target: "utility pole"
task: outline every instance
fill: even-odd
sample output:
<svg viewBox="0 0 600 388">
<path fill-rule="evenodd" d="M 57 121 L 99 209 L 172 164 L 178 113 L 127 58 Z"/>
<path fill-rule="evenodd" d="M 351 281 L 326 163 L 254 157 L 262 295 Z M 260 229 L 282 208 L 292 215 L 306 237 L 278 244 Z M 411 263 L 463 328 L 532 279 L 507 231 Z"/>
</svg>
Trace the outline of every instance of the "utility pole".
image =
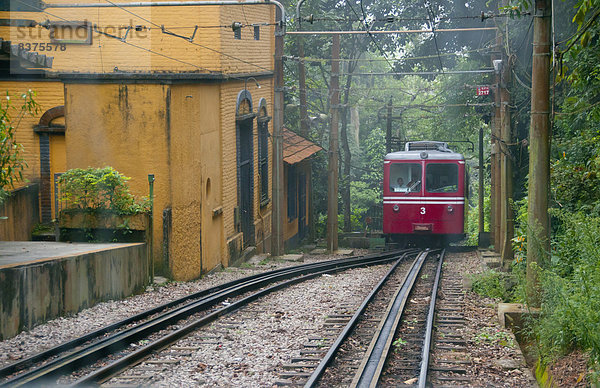
<svg viewBox="0 0 600 388">
<path fill-rule="evenodd" d="M 391 152 L 391 148 L 392 126 L 392 98 L 390 95 L 390 97 L 387 110 L 386 131 L 386 153 L 390 153 Z"/>
<path fill-rule="evenodd" d="M 551 15 L 550 0 L 535 0 L 532 70 L 531 119 L 529 142 L 530 159 L 529 164 L 528 215 L 527 246 L 527 268 L 526 281 L 528 302 L 530 306 L 539 307 L 541 302 L 540 284 L 538 267 L 543 267 L 547 263 L 550 247 L 550 222 L 548 214 L 548 204 L 550 173 L 550 121 L 549 117 L 550 111 L 549 86 L 550 82 L 550 30 L 552 14 Z"/>
<path fill-rule="evenodd" d="M 499 140 L 501 137 L 501 117 L 500 76 L 501 74 L 497 64 L 501 62 L 500 52 L 502 45 L 502 37 L 500 31 L 496 29 L 496 49 L 494 55 L 492 55 L 492 61 L 495 71 L 495 81 L 494 96 L 495 106 L 491 140 L 491 191 L 490 238 L 494 245 L 494 251 L 500 253 L 500 247 L 501 235 L 500 224 L 501 204 L 500 199 L 501 195 L 500 190 L 500 144 Z"/>
<path fill-rule="evenodd" d="M 300 115 L 300 134 L 306 138 L 310 138 L 310 122 L 308 116 L 308 112 L 306 92 L 306 72 L 304 58 L 304 44 L 302 35 L 298 35 L 298 57 L 300 58 L 298 62 L 299 83 Z M 312 185 L 312 170 L 309 169 L 308 174 L 308 215 L 309 235 L 311 242 L 315 237 L 314 204 Z M 296 6 L 297 31 L 302 31 L 302 20 L 300 14 L 300 8 L 305 0 L 299 0 Z"/>
<path fill-rule="evenodd" d="M 328 185 L 328 205 L 327 228 L 327 247 L 330 252 L 335 252 L 338 248 L 338 133 L 339 111 L 339 78 L 340 36 L 336 34 L 333 36 L 330 89 L 331 87 L 331 121 L 329 139 Z"/>
<path fill-rule="evenodd" d="M 300 115 L 300 134 L 305 137 L 308 138 L 310 128 L 307 110 L 306 83 L 306 76 L 304 58 L 304 49 L 303 38 L 302 34 L 297 36 L 298 54 L 299 59 L 298 63 L 299 85 L 299 93 L 300 107 L 299 111 Z M 298 4 L 297 23 L 298 31 L 301 31 L 301 19 L 299 15 L 299 7 L 301 3 Z"/>
<path fill-rule="evenodd" d="M 284 180 L 283 167 L 283 109 L 284 99 L 283 55 L 285 27 L 285 21 L 279 8 L 277 8 L 277 20 L 280 20 L 280 24 L 276 27 L 275 36 L 274 71 L 275 73 L 274 86 L 273 141 L 273 199 L 272 212 L 273 216 L 272 227 L 272 239 L 271 254 L 275 256 L 280 256 L 284 254 L 284 239 L 283 222 L 284 218 L 283 189 Z"/>
<path fill-rule="evenodd" d="M 484 165 L 483 159 L 484 155 L 484 148 L 483 143 L 484 137 L 483 126 L 481 126 L 479 132 L 479 159 L 478 180 L 479 184 L 478 189 L 478 223 L 479 225 L 478 244 L 481 248 L 482 245 L 481 242 L 484 231 Z"/>
<path fill-rule="evenodd" d="M 511 206 L 513 187 L 513 174 L 512 161 L 510 153 L 509 146 L 512 142 L 512 133 L 510 103 L 510 95 L 508 89 L 508 83 L 510 82 L 512 67 L 511 61 L 504 52 L 503 54 L 501 82 L 500 81 L 501 111 L 500 115 L 501 121 L 501 140 L 500 144 L 501 170 L 501 235 L 500 246 L 503 266 L 507 267 L 513 259 L 512 240 L 514 233 L 513 214 Z"/>
</svg>

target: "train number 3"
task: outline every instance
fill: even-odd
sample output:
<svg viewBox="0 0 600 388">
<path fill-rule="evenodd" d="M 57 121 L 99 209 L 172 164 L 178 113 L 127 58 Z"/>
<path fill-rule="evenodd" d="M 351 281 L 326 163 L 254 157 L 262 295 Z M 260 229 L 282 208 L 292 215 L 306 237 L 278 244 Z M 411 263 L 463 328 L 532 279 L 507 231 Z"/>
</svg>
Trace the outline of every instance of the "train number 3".
<svg viewBox="0 0 600 388">
<path fill-rule="evenodd" d="M 425 207 L 421 207 L 420 210 L 420 214 L 424 215 L 425 213 L 426 215 L 426 209 Z"/>
</svg>

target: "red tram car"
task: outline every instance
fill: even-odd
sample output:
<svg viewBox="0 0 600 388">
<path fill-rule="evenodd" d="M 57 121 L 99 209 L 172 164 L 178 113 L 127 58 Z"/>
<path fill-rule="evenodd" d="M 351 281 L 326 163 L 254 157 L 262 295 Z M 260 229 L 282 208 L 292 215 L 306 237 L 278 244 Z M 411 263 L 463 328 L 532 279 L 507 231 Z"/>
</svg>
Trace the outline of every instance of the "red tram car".
<svg viewBox="0 0 600 388">
<path fill-rule="evenodd" d="M 402 248 L 408 245 L 429 246 L 436 246 L 463 239 L 468 197 L 468 181 L 465 160 L 462 154 L 456 153 L 449 149 L 447 143 L 431 141 L 406 142 L 405 150 L 387 154 L 384 161 L 383 224 L 383 231 L 386 237 L 386 242 Z"/>
</svg>

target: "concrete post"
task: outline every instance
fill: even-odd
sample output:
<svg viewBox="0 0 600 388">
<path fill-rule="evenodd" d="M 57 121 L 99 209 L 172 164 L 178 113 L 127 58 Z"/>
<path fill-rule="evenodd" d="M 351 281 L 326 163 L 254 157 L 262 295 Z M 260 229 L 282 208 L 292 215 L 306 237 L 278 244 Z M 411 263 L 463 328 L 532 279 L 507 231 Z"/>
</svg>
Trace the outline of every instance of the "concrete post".
<svg viewBox="0 0 600 388">
<path fill-rule="evenodd" d="M 284 98 L 283 93 L 284 89 L 283 70 L 283 42 L 284 37 L 283 24 L 277 27 L 275 39 L 274 70 L 275 74 L 274 85 L 274 102 L 273 125 L 273 200 L 272 211 L 273 215 L 272 226 L 272 239 L 271 254 L 275 256 L 280 256 L 284 254 L 284 242 L 283 225 L 284 215 L 283 186 L 284 182 L 283 165 L 283 110 Z M 280 11 L 277 9 L 278 16 L 277 20 L 281 20 L 279 15 Z"/>
<path fill-rule="evenodd" d="M 503 70 L 501 80 L 501 155 L 501 239 L 501 252 L 503 267 L 508 267 L 513 258 L 512 243 L 512 239 L 514 235 L 513 213 L 511 207 L 513 187 L 513 174 L 512 161 L 510 153 L 509 146 L 512 142 L 512 133 L 510 103 L 510 95 L 507 87 L 511 77 L 511 66 L 510 59 L 503 55 Z"/>
</svg>

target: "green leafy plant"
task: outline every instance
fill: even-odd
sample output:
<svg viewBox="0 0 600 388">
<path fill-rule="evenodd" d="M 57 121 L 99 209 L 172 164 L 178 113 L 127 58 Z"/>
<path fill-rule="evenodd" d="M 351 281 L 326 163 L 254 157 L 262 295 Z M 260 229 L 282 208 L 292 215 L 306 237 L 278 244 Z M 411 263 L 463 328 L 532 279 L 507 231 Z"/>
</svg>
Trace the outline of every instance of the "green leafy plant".
<svg viewBox="0 0 600 388">
<path fill-rule="evenodd" d="M 542 287 L 544 296 L 540 319 L 534 323 L 534 329 L 543 355 L 549 358 L 568 352 L 573 349 L 578 348 L 590 353 L 591 362 L 600 363 L 600 253 L 597 248 L 600 243 L 600 217 L 591 217 L 587 214 L 562 212 L 557 215 L 562 223 L 562 230 L 555 238 L 552 245 L 553 249 L 550 267 L 541 270 Z"/>
<path fill-rule="evenodd" d="M 137 200 L 131 193 L 127 184 L 128 178 L 111 167 L 102 168 L 72 169 L 63 174 L 59 179 L 60 199 L 65 206 L 62 210 L 84 210 L 92 212 L 103 211 L 110 211 L 122 215 L 131 215 L 149 211 L 149 201 L 147 197 Z"/>
<path fill-rule="evenodd" d="M 8 194 L 8 190 L 14 188 L 14 184 L 24 179 L 22 173 L 27 164 L 23 157 L 24 146 L 16 141 L 16 130 L 21 120 L 25 115 L 38 113 L 39 109 L 39 105 L 34 101 L 35 91 L 29 90 L 21 95 L 22 102 L 20 108 L 14 107 L 11 103 L 11 97 L 7 91 L 5 96 L 0 102 L 0 204 L 5 200 Z"/>
<path fill-rule="evenodd" d="M 512 336 L 505 331 L 500 329 L 487 327 L 481 330 L 473 339 L 476 344 L 491 343 L 496 343 L 502 346 L 514 347 L 515 345 L 514 341 Z"/>
<path fill-rule="evenodd" d="M 398 352 L 403 346 L 407 344 L 407 341 L 404 340 L 400 337 L 399 337 L 391 343 L 394 348 L 394 352 Z"/>
<path fill-rule="evenodd" d="M 470 276 L 472 283 L 471 290 L 480 295 L 487 297 L 500 299 L 504 302 L 508 302 L 513 300 L 514 288 L 516 284 L 516 280 L 513 274 L 498 272 L 493 270 L 489 270 L 484 272 Z"/>
</svg>

